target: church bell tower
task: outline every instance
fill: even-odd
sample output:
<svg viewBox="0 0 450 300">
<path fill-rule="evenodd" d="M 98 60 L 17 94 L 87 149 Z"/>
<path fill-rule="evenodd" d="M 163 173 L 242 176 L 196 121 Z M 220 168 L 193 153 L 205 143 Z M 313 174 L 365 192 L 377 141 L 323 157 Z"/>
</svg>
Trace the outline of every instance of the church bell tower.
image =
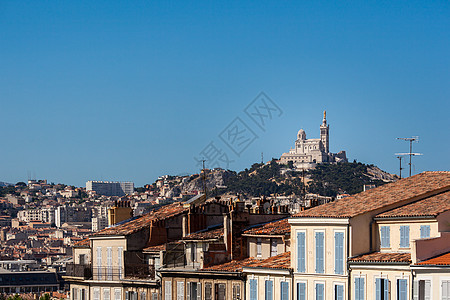
<svg viewBox="0 0 450 300">
<path fill-rule="evenodd" d="M 323 116 L 323 121 L 321 126 L 320 127 L 320 138 L 324 147 L 324 149 L 325 153 L 329 153 L 329 125 L 327 125 L 326 116 L 326 111 L 324 111 Z"/>
</svg>

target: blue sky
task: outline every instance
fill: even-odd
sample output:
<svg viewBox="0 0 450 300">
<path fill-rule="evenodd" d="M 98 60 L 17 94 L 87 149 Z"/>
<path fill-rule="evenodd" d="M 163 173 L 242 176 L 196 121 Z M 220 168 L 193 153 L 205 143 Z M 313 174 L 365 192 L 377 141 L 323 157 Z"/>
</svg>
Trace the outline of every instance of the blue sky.
<svg viewBox="0 0 450 300">
<path fill-rule="evenodd" d="M 228 167 L 238 171 L 260 160 L 263 151 L 265 160 L 279 156 L 291 147 L 299 129 L 304 128 L 309 138 L 318 137 L 323 110 L 327 109 L 332 151 L 346 150 L 350 160 L 372 163 L 389 172 L 398 172 L 398 161 L 393 153 L 408 151 L 408 144 L 394 139 L 398 137 L 421 136 L 413 151 L 425 154 L 413 160 L 415 173 L 430 170 L 450 170 L 450 126 L 450 3 L 446 1 L 363 1 L 358 2 L 330 1 L 233 1 L 229 2 L 167 1 L 1 1 L 0 6 L 0 124 L 2 140 L 0 150 L 0 181 L 15 182 L 27 179 L 27 173 L 56 182 L 83 186 L 87 180 L 132 180 L 139 186 L 152 182 L 160 175 L 198 172 L 194 159 L 211 141 L 234 161 Z M 217 137 L 237 116 L 258 136 L 238 157 Z M 245 115 L 244 109 L 263 90 L 283 112 L 272 119 L 263 131 Z"/>
</svg>

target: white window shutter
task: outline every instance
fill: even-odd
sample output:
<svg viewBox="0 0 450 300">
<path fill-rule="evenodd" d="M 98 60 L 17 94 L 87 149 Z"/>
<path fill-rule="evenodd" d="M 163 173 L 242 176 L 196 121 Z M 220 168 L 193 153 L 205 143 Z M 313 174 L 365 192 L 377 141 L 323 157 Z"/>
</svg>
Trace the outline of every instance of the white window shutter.
<svg viewBox="0 0 450 300">
<path fill-rule="evenodd" d="M 202 295 L 202 290 L 201 283 L 197 283 L 197 300 L 201 300 L 202 298 L 201 299 Z"/>
<path fill-rule="evenodd" d="M 191 294 L 190 296 L 191 290 L 191 282 L 187 282 L 187 288 L 186 292 L 187 296 L 187 300 L 191 300 Z"/>
</svg>

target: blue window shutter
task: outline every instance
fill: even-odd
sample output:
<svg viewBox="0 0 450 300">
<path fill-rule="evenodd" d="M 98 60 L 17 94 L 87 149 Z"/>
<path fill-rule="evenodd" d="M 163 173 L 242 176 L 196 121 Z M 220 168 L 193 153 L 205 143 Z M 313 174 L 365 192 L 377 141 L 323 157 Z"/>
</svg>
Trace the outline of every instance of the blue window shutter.
<svg viewBox="0 0 450 300">
<path fill-rule="evenodd" d="M 405 230 L 405 247 L 409 247 L 410 245 L 409 239 L 410 233 L 410 227 L 408 226 L 404 226 L 406 227 Z"/>
<path fill-rule="evenodd" d="M 316 232 L 316 273 L 324 273 L 324 233 L 322 232 Z"/>
<path fill-rule="evenodd" d="M 342 232 L 336 232 L 335 235 L 335 273 L 338 274 L 343 274 L 343 257 L 344 253 L 343 249 L 344 235 Z"/>
<path fill-rule="evenodd" d="M 322 284 L 316 284 L 316 300 L 324 300 L 324 285 Z"/>
<path fill-rule="evenodd" d="M 381 300 L 381 279 L 377 278 L 376 281 L 376 300 Z"/>
<path fill-rule="evenodd" d="M 281 300 L 289 300 L 289 283 L 287 282 L 281 282 Z"/>
<path fill-rule="evenodd" d="M 389 280 L 385 279 L 383 279 L 383 285 L 384 299 L 388 299 L 389 293 Z"/>
<path fill-rule="evenodd" d="M 354 296 L 355 300 L 360 300 L 360 296 L 359 298 L 360 292 L 360 278 L 355 278 L 355 284 L 354 282 L 355 287 L 354 288 L 355 294 Z"/>
<path fill-rule="evenodd" d="M 364 300 L 364 288 L 365 290 L 364 278 L 355 278 L 355 300 Z"/>
<path fill-rule="evenodd" d="M 397 286 L 398 300 L 407 300 L 407 280 L 405 279 L 400 279 L 398 280 L 397 281 Z"/>
<path fill-rule="evenodd" d="M 426 226 L 422 225 L 420 227 L 420 236 L 421 238 L 425 238 L 425 227 Z"/>
<path fill-rule="evenodd" d="M 306 300 L 306 283 L 300 282 L 298 283 L 297 284 L 297 300 Z"/>
<path fill-rule="evenodd" d="M 305 247 L 305 233 L 303 232 L 298 232 L 297 235 L 297 244 L 298 248 L 297 253 L 297 265 L 298 263 L 297 270 L 299 272 L 305 272 L 306 270 L 305 262 L 306 258 L 305 259 L 306 254 Z"/>
<path fill-rule="evenodd" d="M 250 300 L 257 300 L 257 283 L 256 279 L 250 279 Z"/>
<path fill-rule="evenodd" d="M 386 226 L 386 247 L 390 247 L 390 227 L 388 226 Z"/>
<path fill-rule="evenodd" d="M 272 300 L 273 298 L 273 281 L 267 280 L 265 282 L 265 299 L 268 300 Z"/>
<path fill-rule="evenodd" d="M 344 292 L 343 287 L 342 285 L 336 285 L 335 288 L 335 299 L 338 300 L 343 300 L 343 296 Z"/>
</svg>

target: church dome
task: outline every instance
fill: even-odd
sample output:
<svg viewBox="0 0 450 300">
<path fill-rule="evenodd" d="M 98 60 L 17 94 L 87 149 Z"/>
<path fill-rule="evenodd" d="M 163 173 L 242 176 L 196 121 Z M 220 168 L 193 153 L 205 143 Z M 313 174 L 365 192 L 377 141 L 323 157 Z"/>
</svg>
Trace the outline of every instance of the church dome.
<svg viewBox="0 0 450 300">
<path fill-rule="evenodd" d="M 298 139 L 305 140 L 306 140 L 306 134 L 304 130 L 302 129 L 299 130 L 297 135 Z"/>
</svg>

